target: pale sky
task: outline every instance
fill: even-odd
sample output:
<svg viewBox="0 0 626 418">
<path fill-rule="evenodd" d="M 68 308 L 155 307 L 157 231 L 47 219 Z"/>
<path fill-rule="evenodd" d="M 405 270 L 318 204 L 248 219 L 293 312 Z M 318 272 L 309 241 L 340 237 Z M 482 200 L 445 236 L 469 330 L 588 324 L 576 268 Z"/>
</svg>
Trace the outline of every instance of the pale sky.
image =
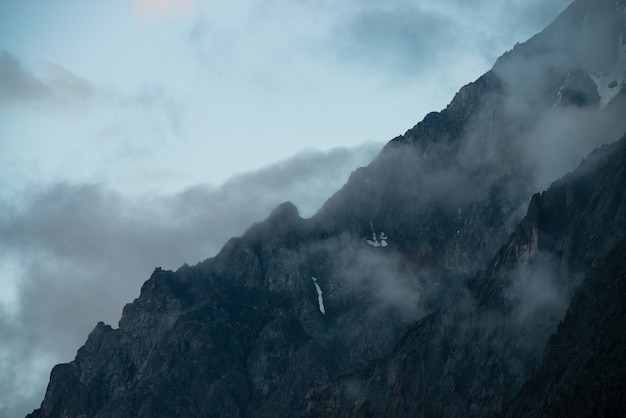
<svg viewBox="0 0 626 418">
<path fill-rule="evenodd" d="M 183 0 L 0 0 L 0 272 L 0 408 L 14 407 L 30 411 L 41 403 L 51 367 L 71 360 L 99 319 L 116 326 L 124 303 L 131 302 L 156 265 L 174 269 L 185 262 L 193 264 L 215 254 L 229 236 L 241 234 L 253 222 L 262 220 L 276 204 L 289 199 L 308 217 L 347 180 L 349 173 L 372 159 L 384 143 L 415 125 L 427 112 L 443 109 L 459 88 L 487 71 L 499 55 L 538 32 L 569 4 L 569 0 L 438 0 L 394 0 L 383 2 L 368 0 L 242 0 L 234 2 Z"/>
</svg>

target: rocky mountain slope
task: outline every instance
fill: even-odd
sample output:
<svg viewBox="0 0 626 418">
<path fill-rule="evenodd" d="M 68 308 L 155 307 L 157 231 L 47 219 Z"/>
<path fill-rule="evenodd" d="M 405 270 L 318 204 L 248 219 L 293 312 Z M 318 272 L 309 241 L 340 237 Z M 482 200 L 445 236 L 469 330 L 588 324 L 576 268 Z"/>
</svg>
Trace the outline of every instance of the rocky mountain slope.
<svg viewBox="0 0 626 418">
<path fill-rule="evenodd" d="M 545 192 L 533 196 L 526 216 L 483 273 L 468 279 L 464 288 L 451 296 L 449 302 L 412 326 L 395 350 L 363 371 L 345 376 L 322 391 L 310 394 L 309 413 L 314 416 L 498 416 L 520 388 L 536 371 L 549 336 L 554 332 L 583 276 L 592 270 L 579 289 L 566 319 L 551 342 L 543 364 L 547 374 L 555 367 L 577 367 L 578 357 L 586 357 L 585 346 L 598 345 L 604 350 L 616 350 L 614 357 L 623 352 L 623 332 L 614 325 L 604 323 L 603 308 L 616 312 L 617 321 L 623 321 L 626 305 L 622 294 L 614 295 L 615 303 L 592 312 L 585 309 L 598 301 L 579 301 L 590 297 L 587 288 L 598 294 L 616 286 L 605 282 L 605 277 L 591 269 L 619 257 L 626 232 L 626 136 L 620 142 L 599 149 L 587 158 L 576 171 L 555 183 Z M 537 374 L 519 397 L 517 410 L 527 408 L 532 397 L 554 396 L 555 388 L 546 392 L 542 386 L 552 384 Z M 602 369 L 587 370 L 589 378 L 571 392 L 578 394 L 592 376 L 601 376 L 618 381 L 624 374 L 609 378 Z M 600 331 L 601 327 L 611 327 L 605 343 L 588 330 Z M 563 346 L 557 347 L 559 341 L 567 338 L 568 356 L 562 356 Z M 572 316 L 589 316 L 587 320 L 572 326 Z M 626 272 L 614 266 L 612 272 L 619 280 Z M 623 395 L 623 386 L 608 387 Z M 536 410 L 526 416 L 537 416 Z M 585 323 L 594 327 L 583 328 Z M 604 260 L 613 251 L 608 261 Z"/>
<path fill-rule="evenodd" d="M 558 327 L 557 331 L 548 342 L 540 369 L 522 388 L 507 408 L 505 416 L 515 417 L 558 416 L 603 417 L 620 416 L 626 408 L 626 370 L 624 360 L 626 356 L 626 343 L 624 333 L 626 325 L 626 243 L 622 240 L 600 264 L 592 269 L 573 297 L 567 314 Z"/>
<path fill-rule="evenodd" d="M 286 203 L 275 209 L 268 219 L 251 227 L 243 236 L 229 241 L 217 256 L 173 272 L 157 269 L 142 287 L 140 297 L 125 307 L 118 329 L 99 323 L 71 363 L 55 366 L 43 404 L 30 417 L 224 416 L 383 415 L 499 415 L 527 380 L 519 396 L 533 396 L 539 408 L 542 383 L 529 380 L 538 369 L 546 343 L 569 306 L 570 297 L 593 266 L 599 265 L 623 234 L 623 142 L 596 150 L 578 170 L 528 202 L 532 194 L 575 166 L 584 155 L 601 144 L 617 140 L 626 130 L 624 86 L 626 78 L 626 17 L 622 0 L 578 0 L 544 31 L 501 57 L 490 72 L 461 89 L 446 109 L 431 114 L 404 135 L 392 140 L 369 166 L 358 169 L 313 218 L 302 219 L 293 205 Z M 511 415 L 521 410 L 511 403 Z"/>
</svg>

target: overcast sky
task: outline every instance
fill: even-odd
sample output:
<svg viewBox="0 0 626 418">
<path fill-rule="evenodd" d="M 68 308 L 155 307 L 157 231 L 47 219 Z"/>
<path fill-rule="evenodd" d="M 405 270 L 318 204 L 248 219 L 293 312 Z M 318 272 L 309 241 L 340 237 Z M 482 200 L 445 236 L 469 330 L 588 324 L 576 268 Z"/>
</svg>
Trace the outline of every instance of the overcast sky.
<svg viewBox="0 0 626 418">
<path fill-rule="evenodd" d="M 188 0 L 58 0 L 52 1 L 0 0 L 0 283 L 0 408 L 19 406 L 30 410 L 40 404 L 52 365 L 71 360 L 99 319 L 116 326 L 124 304 L 133 300 L 155 266 L 174 269 L 185 262 L 193 264 L 215 254 L 230 236 L 241 234 L 252 222 L 262 220 L 276 204 L 289 199 L 308 217 L 345 182 L 350 172 L 372 160 L 384 142 L 406 131 L 430 111 L 443 109 L 458 89 L 487 71 L 499 55 L 543 28 L 567 6 L 569 0 L 412 0 L 373 1 L 369 0 L 240 0 L 232 3 Z"/>
</svg>

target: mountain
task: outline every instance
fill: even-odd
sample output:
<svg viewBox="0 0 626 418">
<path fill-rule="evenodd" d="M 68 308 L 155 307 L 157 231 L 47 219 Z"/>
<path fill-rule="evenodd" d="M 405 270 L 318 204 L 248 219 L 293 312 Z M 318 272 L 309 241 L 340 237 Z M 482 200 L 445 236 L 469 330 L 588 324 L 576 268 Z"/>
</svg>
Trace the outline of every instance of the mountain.
<svg viewBox="0 0 626 418">
<path fill-rule="evenodd" d="M 403 135 L 391 140 L 372 163 L 355 171 L 344 186 L 310 219 L 301 219 L 295 206 L 284 202 L 269 217 L 228 242 L 217 256 L 173 272 L 157 268 L 142 287 L 140 297 L 125 307 L 117 329 L 99 322 L 71 363 L 54 366 L 43 404 L 29 417 L 226 416 L 478 416 L 558 413 L 592 381 L 609 388 L 607 400 L 623 395 L 623 370 L 616 364 L 624 345 L 617 332 L 624 311 L 618 298 L 598 284 L 610 273 L 611 288 L 621 289 L 620 245 L 625 229 L 624 139 L 614 143 L 626 132 L 626 16 L 624 0 L 577 0 L 544 31 L 502 56 L 488 73 L 461 89 L 443 111 L 431 113 Z M 616 402 L 596 403 L 585 403 L 586 408 L 616 408 Z M 588 309 L 594 309 L 587 320 L 588 328 L 575 322 Z M 612 372 L 603 376 L 594 365 L 616 365 Z M 594 149 L 577 169 L 536 194 L 569 171 Z M 591 338 L 590 330 L 597 330 L 602 339 Z M 580 352 L 571 341 L 583 343 Z"/>
</svg>

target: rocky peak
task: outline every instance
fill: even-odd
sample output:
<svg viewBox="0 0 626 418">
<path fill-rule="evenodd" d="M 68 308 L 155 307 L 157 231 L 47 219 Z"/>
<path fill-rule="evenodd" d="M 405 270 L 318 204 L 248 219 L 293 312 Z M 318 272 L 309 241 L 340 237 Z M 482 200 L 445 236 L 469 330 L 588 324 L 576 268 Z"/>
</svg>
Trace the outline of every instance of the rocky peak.
<svg viewBox="0 0 626 418">
<path fill-rule="evenodd" d="M 297 208 L 293 203 L 289 202 L 284 202 L 275 208 L 270 214 L 269 221 L 277 224 L 280 223 L 289 223 L 300 219 L 299 212 Z"/>
</svg>

